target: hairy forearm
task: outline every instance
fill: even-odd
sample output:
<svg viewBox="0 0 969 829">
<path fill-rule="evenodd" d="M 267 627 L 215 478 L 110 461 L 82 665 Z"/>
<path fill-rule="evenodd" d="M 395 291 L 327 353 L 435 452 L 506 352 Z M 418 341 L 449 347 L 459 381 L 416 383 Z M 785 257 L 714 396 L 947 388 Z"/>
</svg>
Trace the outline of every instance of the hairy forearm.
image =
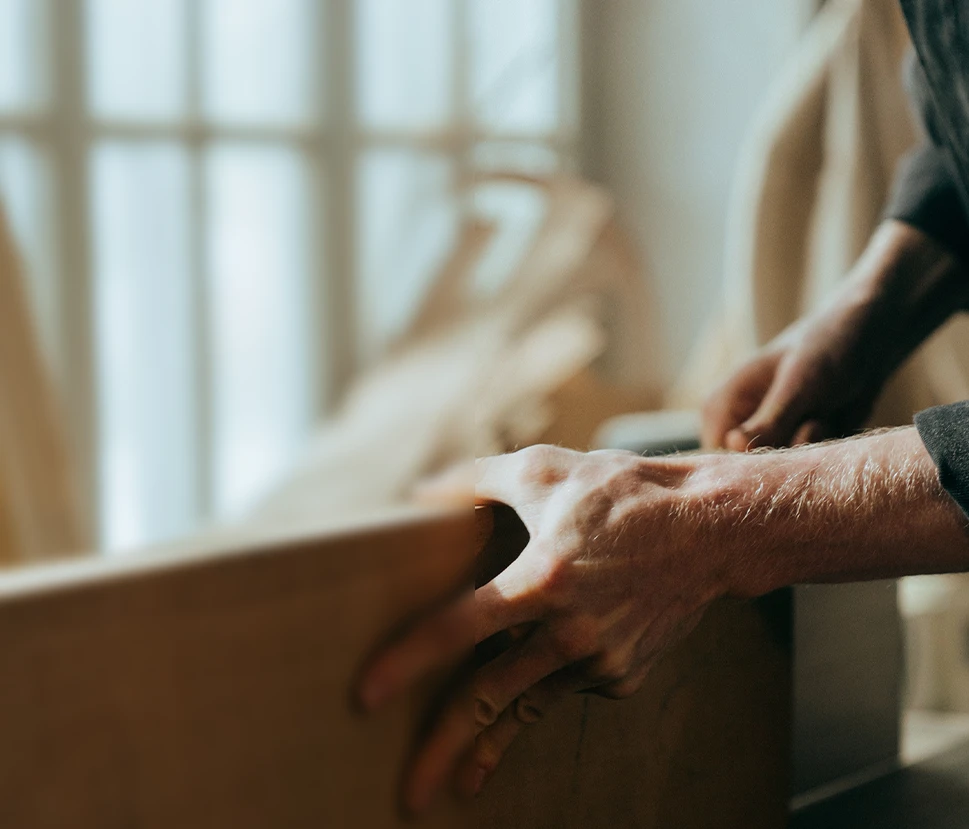
<svg viewBox="0 0 969 829">
<path fill-rule="evenodd" d="M 680 521 L 695 522 L 694 531 L 703 535 L 707 548 L 720 550 L 726 593 L 752 597 L 789 584 L 852 581 L 969 569 L 969 537 L 964 516 L 938 482 L 937 470 L 913 427 L 796 449 L 739 455 L 710 456 L 691 473 L 684 487 L 693 494 L 685 500 Z"/>
</svg>

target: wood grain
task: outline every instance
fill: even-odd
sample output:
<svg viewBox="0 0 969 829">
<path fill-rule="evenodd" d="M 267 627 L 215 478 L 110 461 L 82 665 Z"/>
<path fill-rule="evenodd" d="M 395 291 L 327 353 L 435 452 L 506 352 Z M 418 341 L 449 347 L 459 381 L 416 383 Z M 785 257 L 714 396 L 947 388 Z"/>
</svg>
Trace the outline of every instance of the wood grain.
<svg viewBox="0 0 969 829">
<path fill-rule="evenodd" d="M 789 664 L 784 632 L 789 612 L 789 598 L 785 593 L 762 605 L 726 602 L 714 607 L 690 639 L 664 658 L 638 696 L 619 702 L 588 695 L 575 697 L 518 741 L 476 808 L 478 826 L 538 829 L 587 829 L 591 827 L 642 827 L 646 829 L 781 829 L 787 822 L 789 746 Z"/>
<path fill-rule="evenodd" d="M 351 530 L 310 533 L 297 539 L 218 542 L 207 548 L 159 553 L 126 562 L 82 562 L 0 580 L 0 826 L 33 829 L 293 829 L 328 827 L 375 829 L 403 825 L 395 813 L 398 774 L 437 683 L 370 719 L 354 713 L 347 690 L 370 649 L 419 609 L 471 584 L 473 549 L 487 535 L 467 512 L 419 516 Z M 443 803 L 423 825 L 507 827 L 782 827 L 786 818 L 789 690 L 788 604 L 782 595 L 763 606 L 724 604 L 714 609 L 693 636 L 661 663 L 643 694 L 623 703 L 578 696 L 524 737 L 473 810 Z"/>
<path fill-rule="evenodd" d="M 725 827 L 767 829 L 786 826 L 789 779 L 791 688 L 791 595 L 787 590 L 756 603 L 724 601 L 714 606 L 686 643 L 668 652 L 638 696 L 618 703 L 592 695 L 576 695 L 545 721 L 524 734 L 475 807 L 478 826 L 565 829 L 593 827 L 647 827 L 651 829 Z M 477 509 L 477 584 L 484 583 L 510 564 L 528 541 L 527 531 L 511 509 Z"/>
<path fill-rule="evenodd" d="M 0 727 L 0 826 L 27 829 L 283 829 L 396 826 L 397 777 L 426 701 L 427 692 L 369 720 L 354 713 L 348 690 L 364 656 L 382 636 L 416 609 L 449 593 L 469 574 L 471 521 L 465 514 L 243 550 L 207 552 L 205 561 L 176 555 L 171 564 L 88 565 L 58 570 L 48 589 L 42 581 L 19 590 L 8 588 L 0 603 Z M 457 809 L 438 812 L 430 826 L 456 826 Z"/>
</svg>

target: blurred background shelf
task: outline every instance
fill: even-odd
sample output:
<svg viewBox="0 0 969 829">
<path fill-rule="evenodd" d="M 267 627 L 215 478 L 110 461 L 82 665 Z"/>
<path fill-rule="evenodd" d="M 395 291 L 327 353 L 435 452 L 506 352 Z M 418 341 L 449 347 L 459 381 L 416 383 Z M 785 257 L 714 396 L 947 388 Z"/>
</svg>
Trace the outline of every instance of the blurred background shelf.
<svg viewBox="0 0 969 829">
<path fill-rule="evenodd" d="M 861 781 L 803 806 L 792 815 L 789 829 L 945 829 L 965 829 L 969 812 L 969 716 L 930 712 L 908 712 L 905 718 L 901 767 L 866 781 Z"/>
</svg>

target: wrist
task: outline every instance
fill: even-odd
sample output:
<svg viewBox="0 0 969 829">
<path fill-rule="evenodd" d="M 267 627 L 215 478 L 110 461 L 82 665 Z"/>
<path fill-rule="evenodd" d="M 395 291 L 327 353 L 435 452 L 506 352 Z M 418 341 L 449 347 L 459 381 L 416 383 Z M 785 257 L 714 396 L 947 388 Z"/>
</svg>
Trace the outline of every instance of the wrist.
<svg viewBox="0 0 969 829">
<path fill-rule="evenodd" d="M 717 551 L 717 571 L 720 595 L 738 598 L 753 598 L 801 580 L 792 567 L 793 558 L 777 554 L 794 534 L 794 525 L 798 520 L 798 509 L 777 511 L 776 504 L 783 491 L 795 489 L 811 475 L 791 450 L 751 453 L 727 453 L 700 457 L 695 471 L 686 484 L 693 512 L 705 538 L 705 547 Z"/>
<path fill-rule="evenodd" d="M 791 535 L 786 519 L 792 516 L 777 514 L 773 506 L 779 493 L 803 473 L 792 465 L 778 462 L 781 457 L 790 458 L 794 452 L 766 451 L 751 453 L 722 453 L 692 456 L 690 475 L 684 478 L 679 494 L 683 505 L 677 512 L 690 527 L 684 534 L 692 545 L 707 551 L 706 565 L 713 575 L 716 594 L 721 597 L 754 598 L 797 581 L 797 577 L 780 566 L 775 549 L 784 544 L 780 536 Z"/>
<path fill-rule="evenodd" d="M 843 296 L 839 298 L 859 321 L 859 331 L 880 353 L 882 362 L 887 357 L 894 369 L 922 342 L 953 314 L 969 304 L 969 275 L 961 262 L 946 249 L 918 229 L 891 219 L 882 224 L 847 281 Z"/>
</svg>

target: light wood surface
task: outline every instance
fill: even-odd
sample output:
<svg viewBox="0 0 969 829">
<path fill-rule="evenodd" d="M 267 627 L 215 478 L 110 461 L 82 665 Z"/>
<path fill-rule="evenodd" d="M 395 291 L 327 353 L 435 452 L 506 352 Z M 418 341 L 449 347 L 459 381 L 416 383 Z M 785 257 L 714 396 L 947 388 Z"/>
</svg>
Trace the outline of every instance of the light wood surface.
<svg viewBox="0 0 969 829">
<path fill-rule="evenodd" d="M 470 511 L 410 516 L 359 528 L 245 542 L 223 540 L 120 562 L 88 561 L 3 578 L 0 587 L 0 826 L 36 829 L 306 829 L 322 827 L 374 829 L 404 825 L 394 814 L 399 771 L 434 688 L 428 687 L 371 719 L 354 714 L 347 691 L 367 652 L 414 611 L 470 584 L 476 530 Z M 786 819 L 789 691 L 788 610 L 784 595 L 762 606 L 723 603 L 711 611 L 701 628 L 659 666 L 644 693 L 623 703 L 578 696 L 524 737 L 473 810 L 443 803 L 422 826 L 514 827 L 783 827 Z M 478 547 L 491 528 L 477 524 Z"/>
</svg>

